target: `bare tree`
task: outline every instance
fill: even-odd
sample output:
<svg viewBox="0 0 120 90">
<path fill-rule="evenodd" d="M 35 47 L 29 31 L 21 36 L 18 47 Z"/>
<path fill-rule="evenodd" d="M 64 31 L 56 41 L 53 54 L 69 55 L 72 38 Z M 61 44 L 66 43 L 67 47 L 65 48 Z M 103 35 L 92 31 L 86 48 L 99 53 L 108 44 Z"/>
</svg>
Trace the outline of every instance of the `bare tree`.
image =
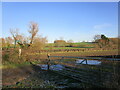
<svg viewBox="0 0 120 90">
<path fill-rule="evenodd" d="M 39 30 L 38 24 L 34 22 L 30 22 L 29 29 L 31 29 L 27 31 L 31 34 L 30 40 L 30 44 L 34 43 L 33 42 L 33 40 Z"/>
<path fill-rule="evenodd" d="M 72 47 L 74 42 L 74 41 L 70 39 L 70 40 L 67 41 L 69 47 Z"/>
<path fill-rule="evenodd" d="M 103 46 L 108 46 L 109 42 L 109 38 L 104 35 L 95 35 L 94 40 L 98 45 L 100 48 L 105 47 Z"/>
<path fill-rule="evenodd" d="M 1 43 L 0 41 L 0 43 L 2 48 L 5 47 L 6 47 L 5 39 L 4 38 L 0 38 Z"/>
<path fill-rule="evenodd" d="M 94 41 L 97 42 L 98 42 L 99 39 L 101 39 L 101 35 L 95 35 L 94 37 Z"/>
<path fill-rule="evenodd" d="M 46 37 L 43 37 L 39 35 L 35 37 L 34 38 L 33 42 L 32 47 L 34 50 L 38 50 L 43 49 L 46 43 L 48 42 Z"/>
<path fill-rule="evenodd" d="M 16 46 L 17 38 L 19 29 L 15 28 L 17 29 L 10 29 L 10 34 L 11 32 L 13 39 L 14 37 L 14 48 Z"/>
<path fill-rule="evenodd" d="M 18 33 L 19 29 L 17 28 L 15 29 L 10 29 L 10 33 L 11 33 L 13 38 L 15 39 L 13 40 L 17 40 Z"/>
<path fill-rule="evenodd" d="M 20 35 L 17 35 L 16 39 L 17 37 L 17 41 L 18 39 L 22 44 L 25 40 L 25 37 L 24 36 L 19 34 Z"/>
<path fill-rule="evenodd" d="M 5 38 L 6 42 L 7 43 L 12 44 L 13 43 L 13 39 L 11 37 L 7 37 Z"/>
<path fill-rule="evenodd" d="M 10 34 L 11 32 L 13 39 L 14 37 L 14 48 L 16 45 L 17 42 L 20 46 L 22 46 L 23 48 L 24 36 L 20 34 L 18 29 L 10 29 Z"/>
<path fill-rule="evenodd" d="M 68 43 L 73 43 L 75 42 L 71 39 L 66 42 Z"/>
<path fill-rule="evenodd" d="M 14 40 L 10 37 L 6 37 L 5 39 L 7 47 L 9 48 L 10 46 L 10 44 L 11 46 Z"/>
</svg>

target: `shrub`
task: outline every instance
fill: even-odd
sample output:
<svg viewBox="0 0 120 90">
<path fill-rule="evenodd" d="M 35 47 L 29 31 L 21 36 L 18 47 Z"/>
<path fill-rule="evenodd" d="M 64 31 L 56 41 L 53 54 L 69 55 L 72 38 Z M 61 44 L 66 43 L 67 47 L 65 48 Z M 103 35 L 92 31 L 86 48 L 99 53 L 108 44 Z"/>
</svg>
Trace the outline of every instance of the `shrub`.
<svg viewBox="0 0 120 90">
<path fill-rule="evenodd" d="M 5 54 L 2 56 L 2 60 L 5 61 L 9 61 L 9 54 Z"/>
</svg>

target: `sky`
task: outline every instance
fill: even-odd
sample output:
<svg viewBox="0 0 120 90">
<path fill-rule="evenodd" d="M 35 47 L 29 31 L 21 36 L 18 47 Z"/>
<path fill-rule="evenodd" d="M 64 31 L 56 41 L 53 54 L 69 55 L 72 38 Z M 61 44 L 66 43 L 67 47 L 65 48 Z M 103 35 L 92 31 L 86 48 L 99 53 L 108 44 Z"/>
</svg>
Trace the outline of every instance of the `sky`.
<svg viewBox="0 0 120 90">
<path fill-rule="evenodd" d="M 47 37 L 49 43 L 50 42 L 54 42 L 54 40 L 63 38 L 62 39 L 66 40 L 66 41 L 71 39 L 75 42 L 88 41 L 92 41 L 95 35 L 98 34 L 103 34 L 107 36 L 108 37 L 117 37 L 118 35 L 118 3 L 116 2 L 3 2 L 2 5 L 2 37 L 6 37 L 11 36 L 10 32 L 10 28 L 14 28 L 12 29 L 18 28 L 20 33 L 26 36 L 29 36 L 28 29 L 29 31 L 29 23 L 32 21 L 37 22 L 39 25 L 39 30 L 38 34 L 44 36 L 42 37 Z"/>
</svg>

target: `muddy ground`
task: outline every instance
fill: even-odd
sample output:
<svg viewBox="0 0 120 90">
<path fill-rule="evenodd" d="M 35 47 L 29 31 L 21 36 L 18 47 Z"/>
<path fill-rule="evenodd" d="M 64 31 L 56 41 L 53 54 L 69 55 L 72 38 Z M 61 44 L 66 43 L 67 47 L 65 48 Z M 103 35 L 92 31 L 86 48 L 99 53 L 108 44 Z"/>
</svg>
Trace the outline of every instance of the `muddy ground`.
<svg viewBox="0 0 120 90">
<path fill-rule="evenodd" d="M 35 65 L 29 65 L 31 66 L 22 67 L 14 69 L 7 69 L 3 70 L 2 75 L 3 73 L 3 78 L 2 78 L 3 80 L 2 85 L 3 83 L 3 88 L 85 88 L 86 86 L 82 83 L 79 81 L 74 80 L 68 77 L 60 75 L 52 71 L 41 70 L 40 67 L 39 67 Z"/>
</svg>

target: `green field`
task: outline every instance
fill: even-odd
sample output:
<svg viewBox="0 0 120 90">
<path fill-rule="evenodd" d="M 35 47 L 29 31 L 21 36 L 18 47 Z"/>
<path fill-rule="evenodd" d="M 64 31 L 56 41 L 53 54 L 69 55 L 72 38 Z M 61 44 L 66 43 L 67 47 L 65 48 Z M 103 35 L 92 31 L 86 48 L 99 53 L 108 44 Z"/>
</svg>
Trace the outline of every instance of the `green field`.
<svg viewBox="0 0 120 90">
<path fill-rule="evenodd" d="M 77 43 L 72 43 L 71 42 L 71 47 L 69 46 L 70 44 L 67 43 L 62 46 L 56 46 L 56 44 L 54 43 L 50 43 L 46 44 L 45 48 L 44 49 L 44 50 L 53 49 L 74 49 L 87 48 L 94 48 L 94 44 L 85 42 L 81 42 Z"/>
<path fill-rule="evenodd" d="M 49 47 L 45 47 L 44 50 L 55 49 L 75 49 L 88 48 L 95 48 L 93 47 L 51 47 L 53 48 Z"/>
</svg>

